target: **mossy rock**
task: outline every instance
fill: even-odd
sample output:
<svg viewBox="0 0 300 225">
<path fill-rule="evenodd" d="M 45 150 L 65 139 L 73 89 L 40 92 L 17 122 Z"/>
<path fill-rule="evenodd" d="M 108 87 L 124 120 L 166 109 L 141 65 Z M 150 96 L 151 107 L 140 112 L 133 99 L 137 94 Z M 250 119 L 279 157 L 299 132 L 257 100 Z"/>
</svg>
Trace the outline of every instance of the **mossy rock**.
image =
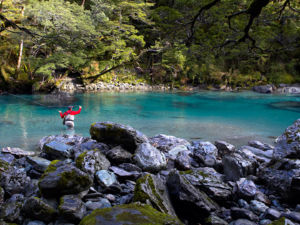
<svg viewBox="0 0 300 225">
<path fill-rule="evenodd" d="M 286 219 L 287 218 L 283 217 L 279 219 L 274 221 L 268 225 L 285 225 L 286 223 Z"/>
<path fill-rule="evenodd" d="M 117 146 L 117 145 L 121 145 L 123 148 L 131 153 L 134 153 L 138 145 L 145 142 L 148 142 L 148 138 L 142 133 L 132 128 L 132 127 L 119 124 L 111 122 L 96 122 L 98 123 L 93 123 L 90 128 L 90 131 L 91 137 L 99 142 L 102 142 L 106 144 L 109 144 Z"/>
<path fill-rule="evenodd" d="M 153 207 L 161 212 L 176 216 L 174 209 L 173 209 L 170 201 L 164 184 L 162 180 L 161 180 L 155 176 L 150 174 L 146 174 L 146 175 L 138 179 L 135 187 L 133 201 L 135 202 L 148 203 L 146 202 L 150 201 Z"/>
<path fill-rule="evenodd" d="M 110 208 L 98 209 L 94 210 L 91 214 L 85 217 L 80 223 L 80 225 L 112 225 L 110 224 L 119 225 L 129 224 L 134 225 L 164 225 L 168 224 L 177 225 L 182 224 L 177 217 L 172 216 L 160 212 L 148 205 L 139 204 L 135 203 L 136 204 L 121 205 Z"/>
</svg>

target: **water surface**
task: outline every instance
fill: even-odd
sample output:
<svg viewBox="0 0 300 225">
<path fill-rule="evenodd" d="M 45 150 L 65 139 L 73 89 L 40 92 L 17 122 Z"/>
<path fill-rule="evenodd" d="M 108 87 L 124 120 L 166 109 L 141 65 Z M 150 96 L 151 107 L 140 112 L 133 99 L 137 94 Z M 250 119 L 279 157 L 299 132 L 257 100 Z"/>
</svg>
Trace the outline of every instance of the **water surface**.
<svg viewBox="0 0 300 225">
<path fill-rule="evenodd" d="M 300 96 L 272 95 L 266 95 L 250 92 L 233 93 L 223 92 L 207 92 L 193 93 L 104 93 L 76 95 L 72 105 L 82 105 L 83 109 L 81 114 L 76 117 L 75 131 L 68 131 L 62 125 L 62 121 L 59 116 L 58 110 L 63 111 L 67 109 L 63 105 L 70 104 L 69 100 L 65 104 L 61 101 L 53 101 L 46 96 L 38 95 L 33 96 L 25 95 L 14 96 L 10 95 L 0 96 L 0 147 L 10 146 L 23 148 L 32 151 L 43 136 L 54 134 L 73 133 L 89 137 L 89 128 L 91 123 L 99 121 L 111 121 L 129 125 L 151 136 L 162 133 L 192 140 L 204 140 L 213 141 L 221 139 L 237 145 L 246 144 L 248 140 L 255 139 L 272 143 L 275 137 L 281 134 L 285 128 L 299 118 L 300 108 Z"/>
</svg>

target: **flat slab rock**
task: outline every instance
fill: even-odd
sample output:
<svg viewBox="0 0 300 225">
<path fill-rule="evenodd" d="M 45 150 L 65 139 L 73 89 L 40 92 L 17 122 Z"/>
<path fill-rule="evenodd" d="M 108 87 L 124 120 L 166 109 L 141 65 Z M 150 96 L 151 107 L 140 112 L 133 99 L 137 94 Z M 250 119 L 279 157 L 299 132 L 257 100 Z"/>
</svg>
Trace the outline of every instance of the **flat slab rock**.
<svg viewBox="0 0 300 225">
<path fill-rule="evenodd" d="M 9 153 L 13 155 L 22 157 L 23 156 L 32 156 L 36 154 L 35 152 L 22 150 L 23 149 L 18 148 L 4 147 L 6 148 L 2 148 L 1 152 L 5 153 Z"/>
</svg>

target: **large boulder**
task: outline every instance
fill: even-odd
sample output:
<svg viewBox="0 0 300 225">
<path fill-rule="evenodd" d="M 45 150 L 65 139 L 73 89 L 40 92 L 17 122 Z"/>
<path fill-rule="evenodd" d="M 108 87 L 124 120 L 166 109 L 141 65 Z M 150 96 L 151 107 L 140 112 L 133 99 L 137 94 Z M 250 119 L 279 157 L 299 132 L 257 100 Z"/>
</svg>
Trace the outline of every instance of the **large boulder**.
<svg viewBox="0 0 300 225">
<path fill-rule="evenodd" d="M 39 188 L 41 192 L 44 196 L 57 196 L 71 194 L 76 194 L 83 191 L 88 189 L 92 185 L 93 181 L 88 174 L 80 170 L 74 166 L 69 164 L 66 164 L 60 161 L 53 161 L 46 170 L 43 175 L 39 182 Z"/>
<path fill-rule="evenodd" d="M 162 213 L 154 209 L 150 205 L 132 204 L 128 204 L 122 205 L 115 206 L 111 208 L 99 209 L 94 210 L 91 214 L 83 218 L 79 225 L 113 225 L 111 224 L 118 225 L 129 224 L 133 225 L 148 224 L 153 224 L 162 225 L 166 224 L 179 225 L 183 224 L 177 219 L 179 218 L 166 214 Z"/>
<path fill-rule="evenodd" d="M 76 166 L 83 171 L 89 174 L 93 177 L 96 172 L 97 171 L 102 170 L 106 170 L 110 167 L 110 163 L 103 153 L 97 150 L 91 150 L 84 152 L 79 155 L 76 160 Z"/>
<path fill-rule="evenodd" d="M 250 155 L 241 152 L 235 152 L 229 155 L 225 155 L 222 159 L 223 166 L 225 175 L 227 180 L 236 181 L 240 179 L 241 177 L 245 177 L 248 175 L 255 174 L 256 169 L 257 165 L 257 161 L 253 158 L 248 156 Z"/>
<path fill-rule="evenodd" d="M 199 190 L 191 184 L 189 180 L 185 176 L 181 175 L 178 171 L 174 170 L 169 173 L 167 180 L 167 185 L 171 200 L 176 213 L 182 220 L 186 220 L 193 224 L 204 222 L 205 218 L 209 216 L 211 212 L 216 211 L 219 207 L 216 202 L 215 202 L 204 192 Z"/>
<path fill-rule="evenodd" d="M 269 84 L 267 85 L 254 86 L 253 88 L 253 91 L 261 93 L 269 94 L 274 92 L 276 88 L 274 87 L 276 86 L 272 85 Z"/>
<path fill-rule="evenodd" d="M 111 122 L 96 122 L 98 123 L 93 123 L 90 128 L 90 131 L 91 137 L 99 142 L 101 142 L 115 146 L 120 145 L 126 150 L 130 152 L 130 153 L 134 153 L 139 144 L 143 143 L 148 142 L 148 138 L 142 133 L 141 132 L 134 129 L 132 127 L 119 124 Z"/>
<path fill-rule="evenodd" d="M 25 215 L 33 219 L 42 220 L 40 221 L 48 222 L 52 221 L 57 215 L 58 214 L 56 210 L 51 206 L 42 200 L 36 197 L 31 197 L 25 201 L 24 205 L 22 210 Z"/>
<path fill-rule="evenodd" d="M 278 159 L 285 158 L 287 158 L 300 159 L 300 119 L 298 119 L 292 125 L 288 127 L 282 135 L 276 139 L 275 151 L 274 152 L 274 157 Z"/>
<path fill-rule="evenodd" d="M 165 134 L 160 134 L 150 138 L 150 141 L 153 146 L 162 151 L 167 152 L 176 147 L 177 146 L 182 145 L 187 147 L 190 146 L 190 143 L 184 139 L 178 138 L 173 136 L 163 135 Z"/>
<path fill-rule="evenodd" d="M 142 177 L 138 179 L 135 187 L 133 201 L 136 202 L 146 203 L 149 201 L 153 207 L 154 208 L 164 213 L 165 213 L 176 216 L 175 212 L 170 201 L 165 185 L 161 179 L 156 176 L 149 174 L 147 174 Z"/>
<path fill-rule="evenodd" d="M 69 158 L 71 158 L 71 146 L 60 142 L 54 141 L 52 141 L 43 145 L 43 151 L 46 155 L 47 158 L 51 160 L 61 159 L 63 160 Z"/>
<path fill-rule="evenodd" d="M 134 161 L 135 161 L 137 165 L 145 171 L 153 172 L 157 172 L 166 167 L 167 161 L 166 163 L 166 158 L 164 154 L 150 144 L 148 143 L 144 143 L 139 145 L 137 149 L 134 157 Z"/>
</svg>

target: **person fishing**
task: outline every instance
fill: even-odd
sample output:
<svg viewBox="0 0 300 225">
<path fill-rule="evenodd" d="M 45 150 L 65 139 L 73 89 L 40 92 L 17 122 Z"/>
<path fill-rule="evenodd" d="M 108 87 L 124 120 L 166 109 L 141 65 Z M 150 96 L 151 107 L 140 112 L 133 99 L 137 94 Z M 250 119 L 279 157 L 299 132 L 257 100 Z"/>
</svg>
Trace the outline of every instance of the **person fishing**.
<svg viewBox="0 0 300 225">
<path fill-rule="evenodd" d="M 60 111 L 59 110 L 60 115 L 63 120 L 63 125 L 66 125 L 69 129 L 74 128 L 74 121 L 75 117 L 74 116 L 78 114 L 80 114 L 82 108 L 83 107 L 79 106 L 79 110 L 75 111 L 71 110 L 73 109 L 73 106 L 69 106 L 67 111 L 63 113 Z"/>
</svg>

